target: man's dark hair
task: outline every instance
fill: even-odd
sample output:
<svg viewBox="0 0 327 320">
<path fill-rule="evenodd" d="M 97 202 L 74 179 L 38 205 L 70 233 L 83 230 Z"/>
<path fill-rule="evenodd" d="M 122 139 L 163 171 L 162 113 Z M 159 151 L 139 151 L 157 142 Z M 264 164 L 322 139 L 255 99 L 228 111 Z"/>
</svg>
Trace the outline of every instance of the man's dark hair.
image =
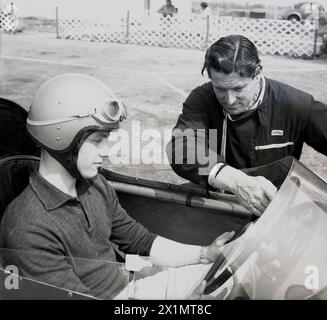
<svg viewBox="0 0 327 320">
<path fill-rule="evenodd" d="M 228 74 L 234 72 L 238 72 L 242 77 L 254 78 L 262 69 L 261 62 L 258 56 L 257 48 L 254 43 L 247 38 L 241 35 L 232 35 L 223 37 L 211 45 L 206 52 L 204 65 L 201 72 L 202 76 L 206 68 L 209 77 L 211 77 L 210 73 L 211 69 Z"/>
</svg>

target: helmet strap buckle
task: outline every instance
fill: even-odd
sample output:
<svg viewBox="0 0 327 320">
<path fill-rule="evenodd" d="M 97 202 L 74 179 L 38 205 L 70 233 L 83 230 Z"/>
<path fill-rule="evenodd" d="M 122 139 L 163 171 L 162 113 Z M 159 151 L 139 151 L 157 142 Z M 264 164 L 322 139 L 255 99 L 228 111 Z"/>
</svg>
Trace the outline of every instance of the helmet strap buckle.
<svg viewBox="0 0 327 320">
<path fill-rule="evenodd" d="M 86 111 L 88 112 L 82 113 L 80 113 L 76 116 L 80 118 L 92 116 L 96 114 L 97 113 L 97 109 L 95 107 L 91 110 Z"/>
</svg>

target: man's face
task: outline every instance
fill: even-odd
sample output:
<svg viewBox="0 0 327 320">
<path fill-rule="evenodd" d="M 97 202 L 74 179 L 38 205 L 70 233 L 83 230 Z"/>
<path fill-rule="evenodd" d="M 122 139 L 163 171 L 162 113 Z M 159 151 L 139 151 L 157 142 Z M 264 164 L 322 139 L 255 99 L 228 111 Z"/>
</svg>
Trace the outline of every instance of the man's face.
<svg viewBox="0 0 327 320">
<path fill-rule="evenodd" d="M 254 97 L 258 90 L 259 82 L 257 77 L 254 78 L 242 77 L 239 73 L 235 72 L 228 74 L 211 69 L 211 79 L 214 91 L 217 98 L 219 102 L 227 112 L 231 115 L 236 115 L 240 114 L 246 110 L 252 101 Z"/>
<path fill-rule="evenodd" d="M 83 143 L 79 151 L 78 156 L 77 163 L 77 167 L 82 177 L 87 179 L 95 177 L 97 174 L 98 170 L 101 166 L 104 159 L 109 156 L 109 152 L 108 137 L 109 133 L 105 132 L 95 132 L 90 134 L 87 138 Z"/>
</svg>

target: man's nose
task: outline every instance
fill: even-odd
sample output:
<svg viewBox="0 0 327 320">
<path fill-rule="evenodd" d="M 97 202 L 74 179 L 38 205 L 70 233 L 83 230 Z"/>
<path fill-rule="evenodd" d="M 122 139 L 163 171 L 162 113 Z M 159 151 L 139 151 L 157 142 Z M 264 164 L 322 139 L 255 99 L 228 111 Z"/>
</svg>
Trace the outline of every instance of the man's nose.
<svg viewBox="0 0 327 320">
<path fill-rule="evenodd" d="M 227 105 L 233 105 L 233 103 L 234 103 L 236 99 L 232 91 L 228 90 L 227 89 L 224 95 L 224 100 Z"/>
</svg>

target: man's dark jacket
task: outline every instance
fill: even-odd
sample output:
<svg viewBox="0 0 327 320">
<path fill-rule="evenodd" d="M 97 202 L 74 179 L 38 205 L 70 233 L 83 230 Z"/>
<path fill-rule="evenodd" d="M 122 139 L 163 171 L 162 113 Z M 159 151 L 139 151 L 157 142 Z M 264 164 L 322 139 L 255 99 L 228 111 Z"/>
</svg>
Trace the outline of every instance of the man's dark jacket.
<svg viewBox="0 0 327 320">
<path fill-rule="evenodd" d="M 223 161 L 238 169 L 249 168 L 265 165 L 290 155 L 299 160 L 304 142 L 319 152 L 327 155 L 327 106 L 321 102 L 315 101 L 311 95 L 280 82 L 266 78 L 266 85 L 263 100 L 256 110 L 236 121 L 227 120 L 226 158 L 224 160 L 220 155 L 224 116 L 223 109 L 216 97 L 211 82 L 205 84 L 193 90 L 184 103 L 182 112 L 173 131 L 172 138 L 167 147 L 167 153 L 173 170 L 182 177 L 203 186 L 207 186 L 207 177 L 215 163 Z M 203 154 L 210 157 L 204 158 Z M 191 139 L 195 139 L 195 145 Z"/>
</svg>

